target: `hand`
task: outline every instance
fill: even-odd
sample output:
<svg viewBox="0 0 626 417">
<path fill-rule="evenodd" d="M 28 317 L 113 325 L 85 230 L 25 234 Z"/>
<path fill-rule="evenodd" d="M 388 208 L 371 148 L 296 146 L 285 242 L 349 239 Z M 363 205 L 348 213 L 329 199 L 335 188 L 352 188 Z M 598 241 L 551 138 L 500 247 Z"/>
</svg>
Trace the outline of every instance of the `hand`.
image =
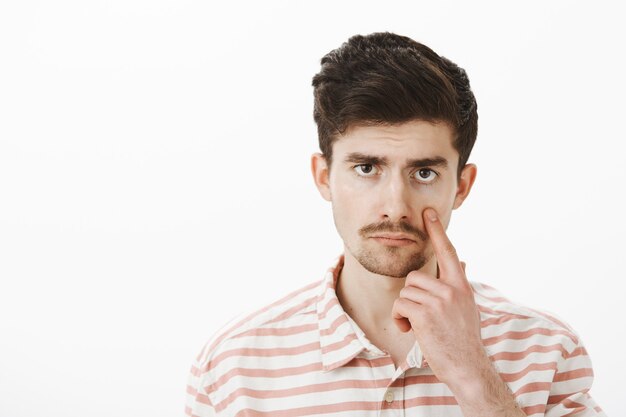
<svg viewBox="0 0 626 417">
<path fill-rule="evenodd" d="M 454 247 L 449 240 L 435 210 L 429 207 L 423 213 L 425 227 L 432 243 L 439 268 L 439 279 L 420 271 L 413 271 L 408 274 L 405 285 L 393 306 L 392 315 L 399 330 L 406 332 L 412 329 L 421 349 L 430 367 L 439 380 L 445 383 L 452 389 L 454 384 L 458 386 L 475 379 L 490 361 L 483 347 L 480 332 L 480 317 L 474 299 L 473 290 L 465 275 L 465 264 L 459 261 Z M 430 215 L 434 215 L 434 220 L 430 220 Z"/>
</svg>

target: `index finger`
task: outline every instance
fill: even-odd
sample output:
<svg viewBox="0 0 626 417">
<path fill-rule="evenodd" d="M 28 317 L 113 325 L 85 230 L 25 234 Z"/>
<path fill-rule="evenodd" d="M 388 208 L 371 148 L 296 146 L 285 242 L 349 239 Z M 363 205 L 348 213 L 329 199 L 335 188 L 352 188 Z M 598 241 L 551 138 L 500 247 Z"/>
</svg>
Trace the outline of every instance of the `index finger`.
<svg viewBox="0 0 626 417">
<path fill-rule="evenodd" d="M 441 277 L 445 280 L 453 280 L 457 277 L 462 279 L 463 275 L 462 267 L 455 248 L 450 241 L 436 211 L 431 208 L 424 209 L 424 222 L 434 250 L 440 270 Z"/>
</svg>

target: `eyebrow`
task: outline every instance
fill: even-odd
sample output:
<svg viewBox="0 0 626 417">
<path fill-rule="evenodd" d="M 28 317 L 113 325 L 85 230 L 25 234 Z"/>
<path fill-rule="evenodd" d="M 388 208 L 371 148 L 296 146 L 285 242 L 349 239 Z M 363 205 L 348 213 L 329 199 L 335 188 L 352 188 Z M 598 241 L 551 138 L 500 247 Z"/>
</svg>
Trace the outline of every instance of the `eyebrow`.
<svg viewBox="0 0 626 417">
<path fill-rule="evenodd" d="M 346 163 L 365 164 L 384 166 L 388 166 L 388 159 L 385 157 L 381 157 L 372 155 L 368 155 L 357 152 L 346 154 L 345 161 Z M 446 159 L 440 156 L 435 156 L 435 157 L 412 159 L 407 159 L 406 166 L 410 168 L 437 167 L 445 170 L 448 166 L 448 163 Z"/>
</svg>

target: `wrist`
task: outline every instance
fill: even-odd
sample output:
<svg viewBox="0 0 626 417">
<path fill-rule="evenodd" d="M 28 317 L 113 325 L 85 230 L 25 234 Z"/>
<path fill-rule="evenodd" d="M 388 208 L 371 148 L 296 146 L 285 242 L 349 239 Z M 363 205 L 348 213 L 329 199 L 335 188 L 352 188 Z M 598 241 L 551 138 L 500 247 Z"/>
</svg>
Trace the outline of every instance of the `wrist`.
<svg viewBox="0 0 626 417">
<path fill-rule="evenodd" d="M 455 396 L 457 402 L 463 411 L 463 415 L 467 417 L 474 416 L 479 417 L 526 416 L 517 403 L 513 394 L 498 373 L 490 359 L 486 355 L 485 360 L 480 362 L 473 370 L 472 375 L 467 374 L 458 378 L 452 383 L 448 385 Z"/>
<path fill-rule="evenodd" d="M 456 396 L 470 399 L 480 395 L 483 393 L 486 382 L 494 379 L 494 377 L 500 378 L 488 354 L 481 345 L 481 346 L 472 353 L 468 355 L 465 361 L 464 366 L 456 368 L 453 374 L 448 376 L 444 381 Z"/>
</svg>

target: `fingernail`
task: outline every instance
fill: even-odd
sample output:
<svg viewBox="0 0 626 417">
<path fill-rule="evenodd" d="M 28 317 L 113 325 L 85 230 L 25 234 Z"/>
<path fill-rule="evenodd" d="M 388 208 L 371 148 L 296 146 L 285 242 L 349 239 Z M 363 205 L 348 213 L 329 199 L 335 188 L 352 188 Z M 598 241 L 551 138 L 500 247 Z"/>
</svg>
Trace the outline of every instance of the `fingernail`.
<svg viewBox="0 0 626 417">
<path fill-rule="evenodd" d="M 430 221 L 435 222 L 437 219 L 437 215 L 435 210 L 433 209 L 428 209 L 427 212 L 427 217 L 428 217 Z"/>
</svg>

